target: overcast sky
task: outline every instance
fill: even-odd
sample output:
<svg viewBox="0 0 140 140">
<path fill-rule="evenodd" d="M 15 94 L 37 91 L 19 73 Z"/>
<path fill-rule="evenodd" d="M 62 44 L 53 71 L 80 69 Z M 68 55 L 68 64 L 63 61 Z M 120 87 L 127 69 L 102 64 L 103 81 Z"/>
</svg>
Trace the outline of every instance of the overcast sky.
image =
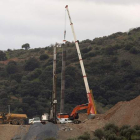
<svg viewBox="0 0 140 140">
<path fill-rule="evenodd" d="M 96 37 L 108 36 L 109 35 L 116 32 L 127 32 L 130 28 L 140 27 L 140 0 L 1 0 L 0 3 L 0 50 L 7 50 L 8 48 L 13 49 L 20 49 L 23 43 L 29 43 L 31 48 L 44 47 L 48 46 L 55 43 L 55 42 L 62 43 L 63 39 L 63 35 L 65 24 L 65 5 L 69 5 L 69 8 L 72 20 L 73 21 L 76 34 L 78 40 L 93 39 Z M 66 14 L 66 25 L 67 33 L 66 40 L 71 41 L 73 40 L 73 37 L 70 26 L 68 17 Z"/>
</svg>

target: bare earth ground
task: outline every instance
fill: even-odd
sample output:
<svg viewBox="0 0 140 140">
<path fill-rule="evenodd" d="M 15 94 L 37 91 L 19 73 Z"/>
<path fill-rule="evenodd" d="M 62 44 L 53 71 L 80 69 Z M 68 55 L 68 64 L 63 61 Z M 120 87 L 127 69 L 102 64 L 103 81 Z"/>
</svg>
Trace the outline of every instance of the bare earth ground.
<svg viewBox="0 0 140 140">
<path fill-rule="evenodd" d="M 96 115 L 95 119 L 91 120 L 87 120 L 87 116 L 86 114 L 82 114 L 82 116 L 86 117 L 85 118 L 84 120 L 86 121 L 79 124 L 75 124 L 71 123 L 63 125 L 64 124 L 58 124 L 59 128 L 58 135 L 58 140 L 67 140 L 69 138 L 74 138 L 81 135 L 85 132 L 89 132 L 92 136 L 93 134 L 93 133 L 96 129 L 101 128 L 104 126 L 107 121 L 105 120 L 103 120 L 103 115 Z"/>
<path fill-rule="evenodd" d="M 0 140 L 11 140 L 11 139 L 15 137 L 13 136 L 16 136 L 21 135 L 21 139 L 22 137 L 23 136 L 27 133 L 30 126 L 29 125 L 25 125 L 21 126 L 17 125 L 3 124 L 5 125 L 0 125 Z"/>
<path fill-rule="evenodd" d="M 69 138 L 74 138 L 81 135 L 85 132 L 88 132 L 92 135 L 95 130 L 99 128 L 101 128 L 107 123 L 113 123 L 119 126 L 125 125 L 125 124 L 133 126 L 136 125 L 140 125 L 140 96 L 138 96 L 138 97 L 130 101 L 120 102 L 118 103 L 104 114 L 97 114 L 95 118 L 91 120 L 88 120 L 86 114 L 80 114 L 80 120 L 83 122 L 79 124 L 68 123 L 70 124 L 57 124 L 59 128 L 57 140 L 66 140 Z M 22 126 L 4 125 L 0 125 L 0 140 L 11 140 L 15 135 L 19 135 L 20 133 L 21 138 L 21 139 L 18 140 L 22 140 L 22 136 L 21 134 L 25 134 L 28 130 L 30 126 Z"/>
</svg>

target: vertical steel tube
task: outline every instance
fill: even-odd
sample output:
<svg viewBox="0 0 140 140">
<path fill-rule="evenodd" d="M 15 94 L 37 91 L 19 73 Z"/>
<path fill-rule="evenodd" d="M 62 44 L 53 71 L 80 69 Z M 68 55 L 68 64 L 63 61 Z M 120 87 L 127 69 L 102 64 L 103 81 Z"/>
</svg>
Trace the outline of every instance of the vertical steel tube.
<svg viewBox="0 0 140 140">
<path fill-rule="evenodd" d="M 56 106 L 57 102 L 56 97 L 56 77 L 57 79 L 56 74 L 56 48 L 57 44 L 55 44 L 54 49 L 54 54 L 53 58 L 54 56 L 53 61 L 53 120 L 55 124 L 56 122 Z"/>
<path fill-rule="evenodd" d="M 84 81 L 87 94 L 88 102 L 92 104 L 91 111 L 90 110 L 91 114 L 95 114 L 94 105 L 94 104 L 91 94 L 88 82 L 85 70 L 82 58 L 79 46 L 76 36 L 74 29 L 74 27 L 71 19 L 70 14 L 68 7 L 68 5 L 65 6 L 67 7 L 65 7 L 67 11 L 70 22 L 71 27 L 74 38 L 77 51 L 79 59 L 82 72 Z"/>
<path fill-rule="evenodd" d="M 66 48 L 65 44 L 62 44 L 62 66 L 61 79 L 61 93 L 60 106 L 60 113 L 64 113 L 64 105 L 65 91 L 65 73 L 66 59 Z"/>
<path fill-rule="evenodd" d="M 51 103 L 50 116 L 50 120 L 54 122 L 55 124 L 56 122 L 56 106 L 57 102 L 56 97 L 56 47 L 57 43 L 54 47 L 53 45 L 54 52 L 53 57 L 53 84 L 52 99 Z"/>
</svg>

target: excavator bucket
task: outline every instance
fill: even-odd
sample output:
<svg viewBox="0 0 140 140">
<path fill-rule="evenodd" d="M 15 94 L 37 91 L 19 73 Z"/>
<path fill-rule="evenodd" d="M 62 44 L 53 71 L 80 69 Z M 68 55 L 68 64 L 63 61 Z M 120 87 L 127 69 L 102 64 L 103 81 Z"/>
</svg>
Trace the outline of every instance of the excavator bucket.
<svg viewBox="0 0 140 140">
<path fill-rule="evenodd" d="M 94 119 L 95 118 L 95 114 L 89 114 L 88 117 L 88 119 Z"/>
</svg>

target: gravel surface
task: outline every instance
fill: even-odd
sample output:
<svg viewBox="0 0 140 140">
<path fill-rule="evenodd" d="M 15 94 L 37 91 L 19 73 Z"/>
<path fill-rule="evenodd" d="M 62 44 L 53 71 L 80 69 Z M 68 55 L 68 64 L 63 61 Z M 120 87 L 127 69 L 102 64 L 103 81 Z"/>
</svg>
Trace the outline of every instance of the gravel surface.
<svg viewBox="0 0 140 140">
<path fill-rule="evenodd" d="M 40 123 L 36 123 L 32 125 L 31 126 L 27 134 L 23 140 L 44 140 L 46 138 L 55 137 L 55 138 L 57 137 L 58 127 L 57 125 L 49 122 L 50 123 L 48 123 L 44 125 Z"/>
</svg>

